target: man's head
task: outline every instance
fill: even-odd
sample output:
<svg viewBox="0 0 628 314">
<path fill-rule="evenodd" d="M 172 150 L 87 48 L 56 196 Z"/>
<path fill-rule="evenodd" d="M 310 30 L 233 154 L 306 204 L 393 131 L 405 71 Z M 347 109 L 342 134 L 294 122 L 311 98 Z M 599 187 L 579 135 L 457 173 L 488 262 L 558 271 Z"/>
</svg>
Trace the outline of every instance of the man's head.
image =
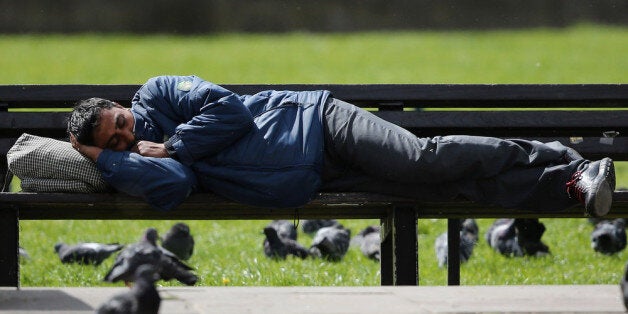
<svg viewBox="0 0 628 314">
<path fill-rule="evenodd" d="M 128 150 L 134 142 L 135 138 L 133 133 L 134 123 L 134 119 L 131 112 L 118 104 L 109 100 L 98 98 L 91 98 L 85 100 L 79 101 L 74 108 L 68 123 L 68 127 L 67 131 L 75 136 L 78 142 L 84 145 L 96 146 L 102 148 L 106 148 L 118 151 Z"/>
</svg>

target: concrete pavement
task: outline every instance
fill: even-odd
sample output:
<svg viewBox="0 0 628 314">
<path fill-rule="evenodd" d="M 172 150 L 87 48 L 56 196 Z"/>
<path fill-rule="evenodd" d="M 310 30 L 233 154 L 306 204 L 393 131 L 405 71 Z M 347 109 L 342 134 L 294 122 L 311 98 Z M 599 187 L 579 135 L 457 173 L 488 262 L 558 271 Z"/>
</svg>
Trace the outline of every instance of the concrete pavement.
<svg viewBox="0 0 628 314">
<path fill-rule="evenodd" d="M 314 313 L 318 314 L 349 313 L 367 314 L 372 313 L 626 313 L 618 285 L 526 285 L 520 286 L 484 286 L 354 287 L 174 287 L 158 288 L 162 299 L 160 314 L 214 313 Z M 115 294 L 123 292 L 128 288 L 114 288 L 0 288 L 0 313 L 91 313 L 103 302 Z"/>
</svg>

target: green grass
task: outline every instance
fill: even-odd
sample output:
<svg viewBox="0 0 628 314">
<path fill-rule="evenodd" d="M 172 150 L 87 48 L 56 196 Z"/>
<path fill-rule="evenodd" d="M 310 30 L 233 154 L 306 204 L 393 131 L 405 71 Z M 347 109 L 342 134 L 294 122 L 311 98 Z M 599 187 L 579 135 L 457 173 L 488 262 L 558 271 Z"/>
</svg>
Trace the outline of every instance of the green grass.
<svg viewBox="0 0 628 314">
<path fill-rule="evenodd" d="M 379 264 L 363 256 L 357 247 L 352 247 L 342 261 L 334 263 L 316 259 L 289 258 L 284 261 L 277 261 L 266 258 L 262 251 L 263 236 L 261 230 L 268 221 L 187 221 L 190 225 L 197 244 L 189 264 L 196 268 L 200 279 L 199 285 L 218 286 L 222 285 L 241 286 L 366 286 L 379 285 Z M 589 236 L 594 227 L 585 219 L 541 219 L 548 229 L 542 239 L 550 248 L 552 255 L 544 257 L 509 258 L 492 251 L 483 236 L 494 219 L 479 219 L 481 237 L 471 259 L 461 267 L 461 283 L 466 285 L 532 284 L 618 284 L 628 254 L 625 250 L 614 256 L 607 256 L 594 252 L 589 246 Z M 28 249 L 31 259 L 21 261 L 21 278 L 23 286 L 120 286 L 100 281 L 113 262 L 113 257 L 98 266 L 65 265 L 60 263 L 53 249 L 54 242 L 61 241 L 71 243 L 86 241 L 130 243 L 136 241 L 145 227 L 154 226 L 164 233 L 173 221 L 22 221 L 21 226 L 22 245 Z M 433 244 L 436 237 L 446 231 L 446 220 L 419 220 L 419 260 L 421 285 L 445 285 L 447 281 L 446 269 L 437 267 Z M 355 234 L 369 224 L 376 224 L 377 220 L 342 220 Z M 299 242 L 307 246 L 312 240 L 311 236 L 299 232 Z M 176 282 L 159 282 L 167 286 L 180 284 Z"/>
<path fill-rule="evenodd" d="M 342 262 L 336 263 L 313 259 L 304 260 L 291 258 L 281 262 L 267 258 L 262 252 L 263 228 L 268 221 L 188 221 L 196 241 L 195 252 L 189 263 L 196 268 L 200 279 L 199 285 L 254 285 L 261 286 L 284 285 L 379 285 L 379 264 L 364 257 L 354 247 Z M 111 286 L 111 284 L 99 282 L 113 262 L 113 258 L 98 266 L 61 265 L 52 247 L 55 241 L 75 242 L 80 241 L 95 241 L 129 243 L 137 240 L 144 228 L 154 226 L 165 233 L 172 223 L 168 221 L 142 221 L 133 223 L 121 221 L 91 221 L 87 223 L 83 221 L 27 221 L 22 223 L 23 245 L 29 248 L 31 259 L 23 261 L 21 278 L 24 286 L 75 285 L 95 286 L 100 285 Z M 346 222 L 347 227 L 352 227 L 356 233 L 363 223 L 371 221 L 353 220 Z M 304 245 L 309 245 L 313 237 L 300 232 L 299 241 Z M 165 285 L 180 285 L 171 281 Z"/>
<path fill-rule="evenodd" d="M 571 83 L 627 83 L 628 63 L 628 29 L 586 25 L 573 28 L 475 32 L 401 32 L 393 33 L 248 35 L 238 34 L 187 37 L 114 35 L 102 36 L 90 34 L 68 36 L 0 35 L 0 84 L 141 84 L 150 76 L 165 74 L 195 74 L 217 83 Z M 268 221 L 188 221 L 197 240 L 197 250 L 189 263 L 197 269 L 201 285 L 273 286 L 278 285 L 379 285 L 379 264 L 367 259 L 354 247 L 340 263 L 292 259 L 277 262 L 267 259 L 261 251 L 262 228 Z M 480 224 L 482 237 L 470 261 L 461 267 L 461 284 L 616 284 L 627 258 L 625 251 L 615 256 L 606 256 L 593 252 L 588 243 L 592 226 L 584 219 L 542 219 L 548 229 L 543 239 L 550 247 L 553 255 L 543 258 L 506 258 L 490 250 L 482 236 L 493 219 L 481 219 Z M 24 221 L 20 223 L 22 244 L 33 258 L 22 261 L 21 278 L 23 286 L 108 286 L 100 281 L 113 259 L 97 267 L 62 265 L 52 250 L 55 242 L 99 241 L 128 243 L 137 240 L 145 227 L 154 226 L 164 233 L 174 221 Z M 445 220 L 419 220 L 419 239 L 420 285 L 446 285 L 446 270 L 437 267 L 432 244 L 435 238 L 447 229 Z M 628 188 L 628 164 L 617 163 L 619 186 Z M 369 224 L 378 223 L 371 220 L 347 220 L 342 222 L 356 233 Z M 308 245 L 312 237 L 300 233 L 300 243 Z"/>
<path fill-rule="evenodd" d="M 628 28 L 582 26 L 574 28 L 476 32 L 418 32 L 342 34 L 313 34 L 257 35 L 230 34 L 189 37 L 112 35 L 106 36 L 87 35 L 67 36 L 24 36 L 0 35 L 0 84 L 29 83 L 113 83 L 143 83 L 148 77 L 163 74 L 195 74 L 217 83 L 611 83 L 626 82 L 628 39 Z"/>
</svg>

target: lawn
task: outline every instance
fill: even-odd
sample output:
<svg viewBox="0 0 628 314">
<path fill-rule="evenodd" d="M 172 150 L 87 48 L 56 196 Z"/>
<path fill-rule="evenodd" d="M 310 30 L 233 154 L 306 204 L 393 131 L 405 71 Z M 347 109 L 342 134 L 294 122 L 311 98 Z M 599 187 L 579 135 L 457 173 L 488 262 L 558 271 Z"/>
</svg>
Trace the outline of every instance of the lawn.
<svg viewBox="0 0 628 314">
<path fill-rule="evenodd" d="M 628 35 L 628 28 L 582 26 L 573 28 L 475 32 L 382 32 L 347 34 L 313 34 L 301 33 L 274 35 L 227 34 L 191 37 L 110 35 L 106 36 L 87 35 L 65 36 L 22 36 L 0 35 L 0 84 L 33 83 L 83 83 L 106 84 L 143 83 L 148 77 L 163 74 L 196 74 L 215 83 L 613 83 L 626 82 Z"/>
<path fill-rule="evenodd" d="M 151 76 L 163 74 L 195 74 L 217 83 L 500 83 L 627 83 L 628 63 L 628 29 L 585 25 L 571 28 L 473 32 L 415 32 L 336 34 L 316 34 L 296 33 L 277 35 L 222 34 L 194 37 L 115 35 L 103 36 L 88 34 L 70 36 L 0 35 L 0 84 L 140 84 Z M 273 286 L 280 285 L 342 286 L 379 284 L 379 264 L 367 259 L 354 247 L 341 262 L 333 263 L 313 259 L 277 261 L 267 259 L 262 252 L 262 228 L 268 221 L 188 221 L 197 243 L 196 251 L 189 263 L 197 269 L 201 285 Z M 461 267 L 461 284 L 614 284 L 618 282 L 627 258 L 625 251 L 613 256 L 606 256 L 593 252 L 589 245 L 589 236 L 593 227 L 584 219 L 542 219 L 548 229 L 543 238 L 553 254 L 543 258 L 508 258 L 491 251 L 483 237 L 493 219 L 481 219 L 480 224 L 481 238 L 470 261 Z M 21 244 L 32 257 L 22 261 L 21 275 L 22 286 L 108 286 L 100 281 L 113 259 L 97 267 L 61 265 L 52 248 L 56 242 L 92 241 L 129 243 L 138 239 L 144 227 L 153 226 L 164 232 L 175 221 L 22 221 L 20 227 Z M 433 247 L 433 240 L 446 229 L 446 220 L 419 220 L 419 241 L 420 285 L 446 285 L 446 270 L 437 267 Z M 372 220 L 347 220 L 342 222 L 355 234 L 367 225 L 379 223 Z M 618 165 L 619 185 L 628 188 L 628 165 L 622 162 Z M 306 246 L 311 240 L 311 236 L 301 233 L 298 240 Z"/>
</svg>

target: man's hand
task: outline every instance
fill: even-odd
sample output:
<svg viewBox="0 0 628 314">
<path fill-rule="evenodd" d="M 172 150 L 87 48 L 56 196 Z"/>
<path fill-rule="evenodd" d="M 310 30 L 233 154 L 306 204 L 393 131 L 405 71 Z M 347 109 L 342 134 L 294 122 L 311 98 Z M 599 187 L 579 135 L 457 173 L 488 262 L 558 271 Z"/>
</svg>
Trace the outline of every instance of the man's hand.
<svg viewBox="0 0 628 314">
<path fill-rule="evenodd" d="M 101 148 L 94 146 L 84 145 L 80 144 L 73 134 L 70 133 L 70 144 L 71 142 L 73 148 L 77 150 L 78 152 L 96 162 L 102 150 Z"/>
<path fill-rule="evenodd" d="M 170 157 L 163 143 L 156 143 L 148 141 L 142 140 L 132 147 L 132 151 L 138 153 L 143 156 L 150 157 L 156 157 L 161 158 Z"/>
</svg>

